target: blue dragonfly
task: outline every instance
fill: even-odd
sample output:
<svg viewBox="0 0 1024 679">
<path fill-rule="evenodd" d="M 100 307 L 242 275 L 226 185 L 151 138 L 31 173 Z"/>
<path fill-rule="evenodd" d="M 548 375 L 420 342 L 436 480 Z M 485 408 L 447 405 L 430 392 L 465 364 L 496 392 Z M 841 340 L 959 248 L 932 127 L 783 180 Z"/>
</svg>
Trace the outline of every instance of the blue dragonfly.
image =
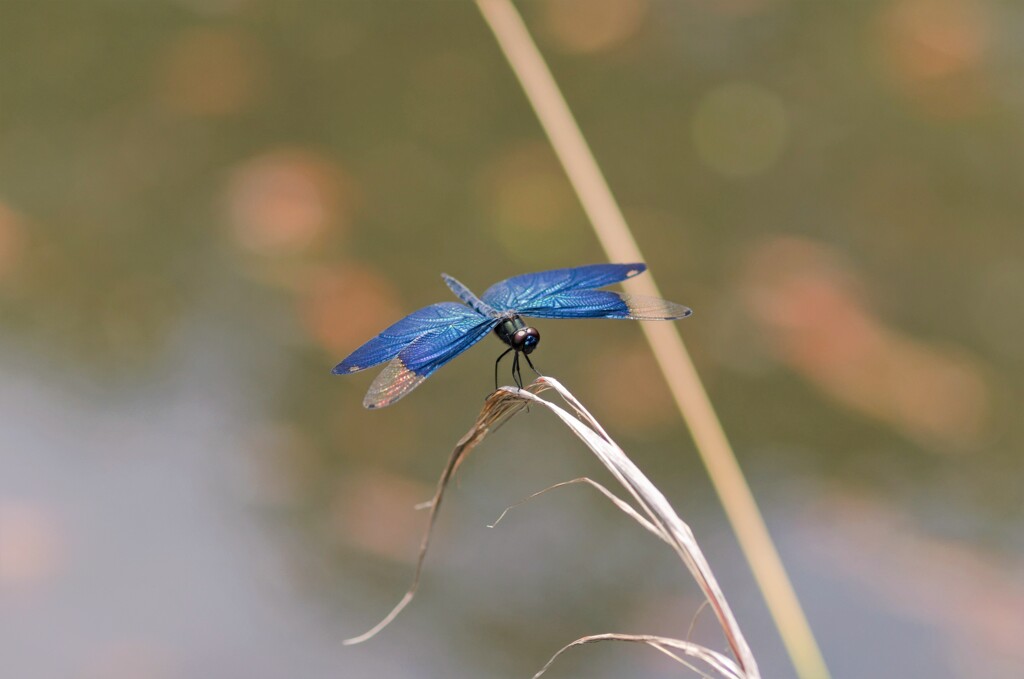
<svg viewBox="0 0 1024 679">
<path fill-rule="evenodd" d="M 675 320 L 685 318 L 693 312 L 687 307 L 657 298 L 631 295 L 597 289 L 639 275 L 647 269 L 644 263 L 628 264 L 599 264 L 520 275 L 494 284 L 479 298 L 453 277 L 442 273 L 443 280 L 462 303 L 446 302 L 429 305 L 403 318 L 357 349 L 333 369 L 334 374 L 350 374 L 389 362 L 372 383 L 362 403 L 369 410 L 391 405 L 409 393 L 438 369 L 471 347 L 493 331 L 508 347 L 495 361 L 495 383 L 497 388 L 498 363 L 513 350 L 513 380 L 522 388 L 519 360 L 520 353 L 536 373 L 530 355 L 539 345 L 540 335 L 536 328 L 527 325 L 522 318 L 601 318 L 647 320 Z"/>
</svg>

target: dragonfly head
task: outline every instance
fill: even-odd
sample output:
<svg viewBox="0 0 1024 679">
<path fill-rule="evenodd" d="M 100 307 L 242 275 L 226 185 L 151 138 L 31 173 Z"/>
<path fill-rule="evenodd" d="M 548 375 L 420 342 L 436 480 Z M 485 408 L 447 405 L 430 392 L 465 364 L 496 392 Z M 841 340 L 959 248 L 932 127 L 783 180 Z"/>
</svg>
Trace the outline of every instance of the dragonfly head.
<svg viewBox="0 0 1024 679">
<path fill-rule="evenodd" d="M 539 343 L 540 339 L 540 334 L 534 327 L 525 327 L 517 330 L 513 335 L 510 343 L 513 349 L 520 351 L 528 355 L 534 350 Z"/>
</svg>

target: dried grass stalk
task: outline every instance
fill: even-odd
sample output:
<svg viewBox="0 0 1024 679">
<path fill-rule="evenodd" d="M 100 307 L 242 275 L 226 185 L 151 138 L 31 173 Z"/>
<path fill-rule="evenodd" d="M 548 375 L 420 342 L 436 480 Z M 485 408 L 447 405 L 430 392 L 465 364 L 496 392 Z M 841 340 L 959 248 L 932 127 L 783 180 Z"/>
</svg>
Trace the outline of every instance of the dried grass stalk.
<svg viewBox="0 0 1024 679">
<path fill-rule="evenodd" d="M 589 479 L 575 479 L 541 491 L 532 497 L 569 483 L 588 483 L 604 494 L 642 526 L 671 546 L 689 570 L 704 593 L 720 624 L 735 661 L 718 652 L 688 641 L 653 636 L 608 634 L 585 637 L 561 649 L 536 676 L 540 676 L 560 654 L 574 646 L 604 640 L 618 640 L 645 643 L 669 655 L 703 676 L 708 676 L 674 652 L 705 663 L 720 676 L 738 679 L 760 679 L 757 664 L 708 563 L 689 528 L 678 516 L 662 494 L 630 460 L 590 413 L 561 383 L 550 377 L 541 377 L 523 390 L 505 386 L 491 394 L 473 426 L 455 447 L 438 483 L 435 495 L 429 503 L 430 517 L 422 542 L 412 582 L 404 597 L 382 621 L 363 635 L 347 640 L 346 644 L 358 643 L 369 639 L 390 623 L 412 599 L 418 587 L 431 534 L 445 490 L 454 473 L 467 456 L 487 435 L 531 403 L 550 410 L 579 438 L 584 442 L 632 497 L 639 509 L 635 509 L 602 486 Z M 573 412 L 537 396 L 549 388 L 559 393 Z"/>
<path fill-rule="evenodd" d="M 564 652 L 576 646 L 603 641 L 622 641 L 646 644 L 664 653 L 706 679 L 711 679 L 710 675 L 702 671 L 696 666 L 670 650 L 675 649 L 688 656 L 702 661 L 722 676 L 731 679 L 743 679 L 752 675 L 745 673 L 730 659 L 721 654 L 689 641 L 651 635 L 602 634 L 580 638 L 563 647 L 534 675 L 533 679 L 539 679 Z"/>
</svg>

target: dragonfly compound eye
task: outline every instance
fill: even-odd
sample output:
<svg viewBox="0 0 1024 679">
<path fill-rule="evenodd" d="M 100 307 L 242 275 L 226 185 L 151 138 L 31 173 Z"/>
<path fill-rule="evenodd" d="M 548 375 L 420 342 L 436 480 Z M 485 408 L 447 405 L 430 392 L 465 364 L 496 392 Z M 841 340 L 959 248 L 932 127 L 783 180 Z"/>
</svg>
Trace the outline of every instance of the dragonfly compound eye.
<svg viewBox="0 0 1024 679">
<path fill-rule="evenodd" d="M 528 355 L 534 350 L 539 343 L 540 339 L 540 334 L 534 327 L 527 327 L 516 332 L 517 338 L 521 333 L 522 337 L 519 343 L 523 352 Z"/>
</svg>

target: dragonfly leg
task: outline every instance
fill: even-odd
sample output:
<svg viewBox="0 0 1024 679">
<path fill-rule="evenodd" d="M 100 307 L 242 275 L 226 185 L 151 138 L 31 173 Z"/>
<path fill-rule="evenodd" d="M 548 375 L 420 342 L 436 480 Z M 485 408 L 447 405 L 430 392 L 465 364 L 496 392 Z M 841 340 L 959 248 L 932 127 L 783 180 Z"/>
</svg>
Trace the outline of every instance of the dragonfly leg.
<svg viewBox="0 0 1024 679">
<path fill-rule="evenodd" d="M 499 356 L 495 363 L 494 375 L 495 379 L 495 390 L 499 389 L 498 388 L 498 366 L 501 360 L 513 349 L 510 347 Z"/>
<path fill-rule="evenodd" d="M 530 360 L 529 355 L 524 353 L 524 356 L 531 369 L 539 376 L 543 376 L 535 367 L 532 363 L 531 358 Z"/>
<path fill-rule="evenodd" d="M 513 378 L 518 388 L 522 389 L 523 387 L 522 379 L 519 364 L 519 358 L 520 352 L 516 351 L 514 356 L 512 369 L 513 373 Z"/>
</svg>

